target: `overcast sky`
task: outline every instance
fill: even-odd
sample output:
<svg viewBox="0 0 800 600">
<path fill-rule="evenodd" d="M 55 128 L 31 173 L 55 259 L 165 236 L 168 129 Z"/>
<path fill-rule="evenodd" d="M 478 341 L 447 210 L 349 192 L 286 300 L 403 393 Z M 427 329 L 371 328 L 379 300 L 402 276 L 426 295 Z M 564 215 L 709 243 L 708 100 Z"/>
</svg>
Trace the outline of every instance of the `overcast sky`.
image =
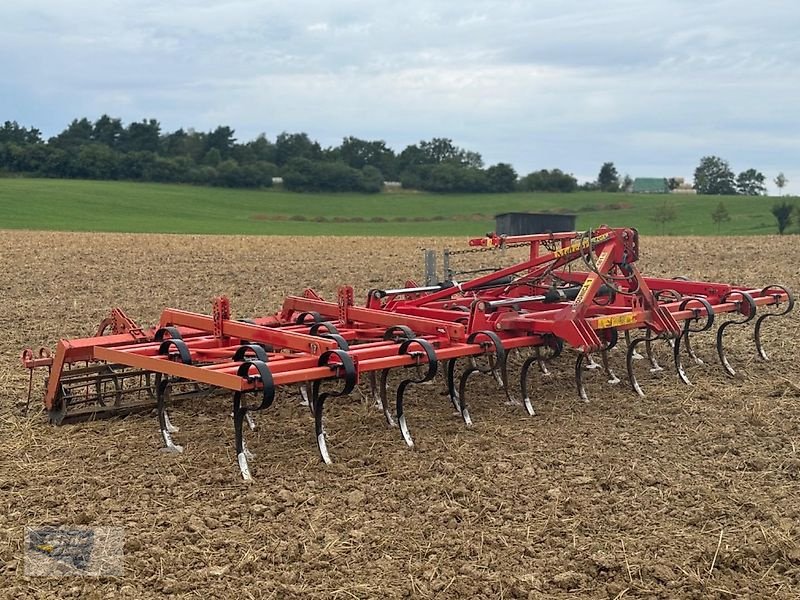
<svg viewBox="0 0 800 600">
<path fill-rule="evenodd" d="M 0 121 L 14 120 L 53 136 L 77 116 L 95 119 L 104 113 L 129 121 L 153 117 L 170 131 L 180 127 L 207 130 L 221 124 L 233 127 L 240 142 L 264 132 L 272 140 L 280 131 L 306 132 L 324 146 L 337 145 L 346 135 L 384 140 L 396 150 L 430 137 L 450 137 L 458 145 L 481 153 L 486 163 L 511 162 L 520 173 L 557 166 L 583 179 L 594 179 L 603 161 L 613 161 L 622 175 L 691 177 L 701 156 L 714 153 L 728 160 L 735 172 L 754 166 L 772 180 L 780 170 L 791 180 L 787 190 L 800 194 L 800 4 L 786 0 L 672 1 L 624 0 L 530 1 L 422 0 L 295 0 L 287 3 L 262 0 L 2 0 L 0 7 Z"/>
</svg>

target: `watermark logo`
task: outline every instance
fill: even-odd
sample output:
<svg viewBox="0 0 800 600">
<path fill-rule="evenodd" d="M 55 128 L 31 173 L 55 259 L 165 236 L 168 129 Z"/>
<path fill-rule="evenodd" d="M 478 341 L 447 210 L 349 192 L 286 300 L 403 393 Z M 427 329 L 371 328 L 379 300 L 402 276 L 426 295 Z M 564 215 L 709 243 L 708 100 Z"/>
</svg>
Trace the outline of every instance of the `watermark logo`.
<svg viewBox="0 0 800 600">
<path fill-rule="evenodd" d="M 25 575 L 33 577 L 92 576 L 122 576 L 124 572 L 123 555 L 124 529 L 116 527 L 90 527 L 44 526 L 42 527 L 26 527 L 24 544 L 25 552 Z"/>
</svg>

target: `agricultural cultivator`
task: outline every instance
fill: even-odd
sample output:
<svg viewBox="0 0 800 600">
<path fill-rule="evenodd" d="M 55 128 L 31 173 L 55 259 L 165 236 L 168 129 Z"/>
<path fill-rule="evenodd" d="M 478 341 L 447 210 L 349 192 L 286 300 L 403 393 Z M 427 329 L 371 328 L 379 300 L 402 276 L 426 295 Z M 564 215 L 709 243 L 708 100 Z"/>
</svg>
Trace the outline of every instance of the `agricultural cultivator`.
<svg viewBox="0 0 800 600">
<path fill-rule="evenodd" d="M 414 444 L 403 400 L 411 386 L 432 380 L 440 371 L 444 376 L 443 404 L 452 404 L 466 425 L 473 423 L 468 400 L 468 383 L 477 374 L 495 378 L 505 402 L 521 405 L 529 415 L 534 415 L 534 372 L 546 377 L 550 362 L 573 354 L 578 397 L 588 400 L 583 374 L 588 369 L 603 369 L 610 384 L 621 382 L 610 366 L 609 352 L 624 339 L 626 376 L 635 394 L 645 395 L 636 373 L 661 370 L 653 350 L 657 343 L 670 352 L 679 381 L 690 385 L 688 364 L 701 361 L 690 345 L 693 334 L 711 329 L 723 314 L 728 316 L 716 331 L 716 348 L 723 370 L 733 377 L 736 371 L 726 355 L 724 341 L 728 329 L 755 320 L 754 334 L 757 357 L 768 360 L 760 338 L 766 318 L 790 313 L 794 303 L 791 293 L 781 285 L 753 288 L 688 280 L 645 277 L 638 271 L 639 238 L 635 229 L 602 227 L 584 232 L 487 237 L 470 240 L 470 250 L 490 252 L 510 248 L 529 248 L 526 259 L 514 265 L 495 269 L 464 282 L 450 281 L 422 287 L 412 280 L 399 289 L 370 289 L 363 304 L 355 302 L 353 287 L 340 287 L 336 301 L 326 301 L 309 288 L 300 296 L 287 296 L 278 314 L 251 319 L 233 319 L 227 297 L 215 298 L 210 316 L 170 308 L 163 311 L 157 328 L 142 329 L 116 307 L 92 338 L 59 341 L 55 352 L 24 350 L 22 358 L 26 368 L 48 370 L 44 403 L 52 422 L 60 423 L 156 407 L 165 451 L 181 452 L 166 408 L 179 397 L 190 398 L 227 390 L 231 392 L 236 454 L 243 478 L 251 478 L 244 430 L 255 426 L 251 413 L 270 407 L 278 389 L 298 391 L 313 413 L 316 442 L 323 462 L 330 462 L 323 422 L 326 401 L 351 393 L 361 381 L 369 384 L 370 396 L 409 447 Z M 388 390 L 391 370 L 403 373 L 391 399 Z M 518 368 L 514 384 L 509 379 L 510 367 Z"/>
</svg>

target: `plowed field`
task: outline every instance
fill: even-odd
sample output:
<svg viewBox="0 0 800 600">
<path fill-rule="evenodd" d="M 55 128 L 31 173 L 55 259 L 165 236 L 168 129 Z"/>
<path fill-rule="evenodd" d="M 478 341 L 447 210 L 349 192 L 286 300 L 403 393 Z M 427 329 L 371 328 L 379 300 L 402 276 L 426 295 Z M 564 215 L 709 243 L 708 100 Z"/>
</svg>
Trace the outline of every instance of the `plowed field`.
<svg viewBox="0 0 800 600">
<path fill-rule="evenodd" d="M 358 300 L 369 288 L 402 284 L 407 277 L 421 278 L 422 248 L 462 247 L 463 240 L 227 237 L 0 232 L 0 596 L 11 598 L 146 598 L 167 595 L 204 598 L 529 598 L 552 597 L 665 598 L 796 597 L 800 595 L 800 340 L 798 313 L 766 322 L 764 335 L 771 362 L 756 361 L 751 328 L 730 328 L 730 358 L 740 375 L 729 379 L 717 364 L 712 333 L 698 335 L 694 347 L 707 364 L 688 368 L 694 387 L 680 385 L 671 370 L 651 376 L 640 369 L 647 398 L 637 398 L 626 384 L 621 350 L 611 356 L 622 383 L 610 387 L 598 371 L 588 375 L 589 403 L 577 400 L 570 354 L 550 366 L 554 374 L 536 384 L 536 418 L 505 402 L 488 377 L 470 384 L 473 427 L 467 430 L 441 395 L 442 383 L 412 388 L 406 410 L 418 448 L 410 451 L 361 393 L 330 401 L 326 416 L 333 466 L 322 466 L 315 449 L 311 415 L 288 390 L 258 420 L 260 429 L 249 436 L 255 482 L 242 483 L 235 463 L 228 396 L 181 404 L 172 411 L 183 455 L 161 454 L 156 418 L 152 414 L 53 428 L 38 409 L 42 383 L 34 385 L 36 411 L 24 417 L 27 375 L 17 359 L 22 346 L 54 345 L 59 338 L 91 335 L 111 306 L 121 306 L 142 325 L 154 323 L 165 305 L 208 312 L 212 295 L 228 294 L 236 318 L 276 312 L 283 296 L 311 287 L 331 298 L 340 283 L 354 284 Z M 759 286 L 777 282 L 800 290 L 796 236 L 747 238 L 644 238 L 640 266 L 647 275 L 689 277 Z M 112 526 L 125 528 L 125 576 L 118 578 L 34 579 L 23 574 L 23 526 L 48 524 Z M 475 254 L 469 264 L 494 258 Z"/>
</svg>

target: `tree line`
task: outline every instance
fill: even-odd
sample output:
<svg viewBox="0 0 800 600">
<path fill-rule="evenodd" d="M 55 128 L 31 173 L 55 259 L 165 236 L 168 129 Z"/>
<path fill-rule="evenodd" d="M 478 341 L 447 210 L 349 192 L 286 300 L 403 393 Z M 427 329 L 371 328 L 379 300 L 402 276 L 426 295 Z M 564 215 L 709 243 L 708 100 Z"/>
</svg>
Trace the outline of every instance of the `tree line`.
<svg viewBox="0 0 800 600">
<path fill-rule="evenodd" d="M 272 141 L 262 134 L 253 140 L 238 143 L 233 128 L 224 125 L 207 132 L 180 129 L 165 133 L 156 119 L 149 119 L 125 124 L 119 119 L 104 115 L 93 122 L 86 118 L 75 119 L 60 133 L 46 140 L 38 129 L 20 126 L 17 122 L 7 121 L 0 128 L 0 171 L 42 177 L 182 183 L 230 187 L 255 188 L 272 186 L 274 177 L 281 177 L 286 188 L 293 191 L 357 192 L 372 193 L 381 191 L 384 181 L 400 181 L 403 187 L 438 192 L 504 193 L 518 190 L 571 192 L 579 188 L 576 178 L 557 169 L 537 171 L 521 178 L 510 164 L 500 162 L 486 168 L 479 153 L 459 148 L 448 138 L 435 138 L 408 146 L 398 154 L 381 140 L 373 141 L 346 136 L 339 146 L 324 148 L 305 133 L 281 133 Z"/>
<path fill-rule="evenodd" d="M 398 153 L 381 140 L 365 140 L 350 136 L 343 139 L 341 145 L 325 148 L 305 133 L 281 133 L 272 141 L 263 134 L 250 141 L 238 142 L 232 128 L 223 125 L 207 132 L 180 129 L 165 133 L 156 119 L 146 119 L 125 125 L 120 119 L 104 115 L 93 122 L 86 118 L 75 119 L 60 133 L 46 140 L 38 129 L 24 127 L 13 121 L 5 121 L 0 129 L 0 172 L 46 177 L 179 183 L 247 188 L 270 187 L 275 177 L 282 177 L 285 188 L 296 191 L 376 193 L 383 189 L 383 181 L 399 181 L 403 187 L 434 192 L 499 193 L 518 191 L 573 192 L 579 189 L 610 192 L 631 191 L 633 180 L 627 175 L 621 178 L 613 162 L 604 162 L 596 180 L 579 185 L 574 176 L 559 169 L 542 169 L 520 177 L 510 164 L 502 162 L 486 167 L 480 153 L 457 147 L 449 138 L 435 138 L 410 145 Z M 735 194 L 758 195 L 766 192 L 764 175 L 751 168 L 735 176 L 726 161 L 716 156 L 702 157 L 695 173 L 695 189 L 701 194 Z M 781 191 L 787 181 L 781 173 L 774 181 Z M 665 180 L 671 190 L 677 185 L 676 180 Z"/>
</svg>

